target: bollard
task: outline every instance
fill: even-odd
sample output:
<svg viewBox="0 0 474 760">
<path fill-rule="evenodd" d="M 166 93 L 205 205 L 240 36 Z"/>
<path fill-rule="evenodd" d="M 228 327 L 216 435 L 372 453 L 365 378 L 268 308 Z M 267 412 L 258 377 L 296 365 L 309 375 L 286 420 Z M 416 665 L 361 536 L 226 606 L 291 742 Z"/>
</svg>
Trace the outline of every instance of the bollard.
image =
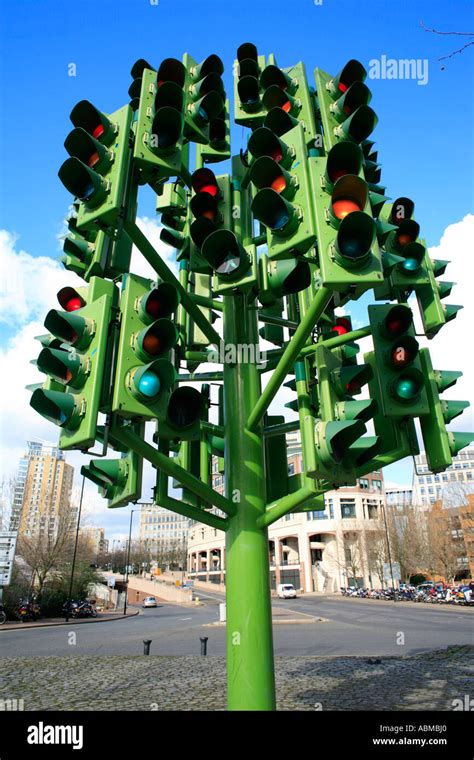
<svg viewBox="0 0 474 760">
<path fill-rule="evenodd" d="M 144 648 L 144 655 L 149 655 L 150 653 L 150 646 L 152 642 L 152 640 L 143 640 Z"/>
<path fill-rule="evenodd" d="M 203 656 L 207 655 L 207 645 L 208 637 L 202 637 L 201 639 L 200 637 L 201 647 L 201 655 Z"/>
</svg>

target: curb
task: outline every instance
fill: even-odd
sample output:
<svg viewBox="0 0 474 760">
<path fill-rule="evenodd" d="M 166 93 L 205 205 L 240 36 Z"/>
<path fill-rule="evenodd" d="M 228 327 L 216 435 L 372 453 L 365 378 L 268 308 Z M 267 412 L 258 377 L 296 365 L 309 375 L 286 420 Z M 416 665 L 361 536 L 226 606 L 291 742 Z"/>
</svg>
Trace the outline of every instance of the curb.
<svg viewBox="0 0 474 760">
<path fill-rule="evenodd" d="M 284 625 L 289 624 L 293 625 L 298 624 L 324 623 L 329 622 L 329 619 L 319 617 L 311 617 L 306 620 L 299 619 L 275 620 L 272 621 L 272 625 Z M 226 627 L 226 622 L 216 621 L 211 623 L 203 624 L 202 627 Z"/>
<path fill-rule="evenodd" d="M 96 618 L 88 619 L 78 619 L 74 620 L 70 619 L 67 623 L 63 621 L 44 623 L 20 624 L 8 625 L 8 624 L 0 626 L 0 631 L 27 630 L 35 628 L 42 628 L 62 626 L 81 625 L 91 623 L 111 622 L 111 621 L 127 619 L 136 616 L 140 614 L 140 609 L 134 612 L 126 615 L 121 614 L 113 617 Z"/>
</svg>

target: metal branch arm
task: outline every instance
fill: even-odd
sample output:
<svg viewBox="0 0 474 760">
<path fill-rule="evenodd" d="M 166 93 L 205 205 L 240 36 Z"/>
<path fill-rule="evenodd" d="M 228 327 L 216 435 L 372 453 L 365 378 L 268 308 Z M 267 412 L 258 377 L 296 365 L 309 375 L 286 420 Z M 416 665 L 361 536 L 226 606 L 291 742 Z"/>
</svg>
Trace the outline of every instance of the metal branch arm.
<svg viewBox="0 0 474 760">
<path fill-rule="evenodd" d="M 190 316 L 212 344 L 219 346 L 221 342 L 221 338 L 201 311 L 193 299 L 179 281 L 149 241 L 136 224 L 135 222 L 125 222 L 124 229 L 126 233 L 161 279 L 173 285 L 180 294 L 181 303 Z"/>
<path fill-rule="evenodd" d="M 159 452 L 125 426 L 116 431 L 116 437 L 125 445 L 156 466 L 167 475 L 172 477 L 204 501 L 219 508 L 228 515 L 236 515 L 236 506 L 225 497 L 215 491 L 164 454 Z M 201 510 L 196 510 L 198 517 L 193 518 L 199 520 L 202 515 Z"/>
<path fill-rule="evenodd" d="M 322 287 L 318 291 L 311 305 L 280 359 L 248 420 L 246 425 L 250 431 L 255 430 L 277 393 L 287 375 L 301 351 L 312 330 L 326 308 L 332 296 L 332 292 L 328 288 Z"/>
</svg>

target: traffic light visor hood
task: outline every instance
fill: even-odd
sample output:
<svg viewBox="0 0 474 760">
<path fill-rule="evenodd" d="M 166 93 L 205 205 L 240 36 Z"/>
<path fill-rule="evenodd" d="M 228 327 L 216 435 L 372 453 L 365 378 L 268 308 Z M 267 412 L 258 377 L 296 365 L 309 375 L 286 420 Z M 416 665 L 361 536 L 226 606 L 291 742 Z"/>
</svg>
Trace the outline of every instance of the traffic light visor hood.
<svg viewBox="0 0 474 760">
<path fill-rule="evenodd" d="M 249 257 L 244 248 L 239 242 L 234 233 L 229 230 L 223 229 L 212 232 L 204 241 L 201 252 L 203 256 L 215 272 L 220 276 L 229 280 L 237 278 L 246 272 L 249 266 Z"/>
<path fill-rule="evenodd" d="M 114 138 L 116 132 L 116 128 L 104 113 L 100 111 L 87 100 L 82 100 L 74 106 L 70 115 L 70 119 L 74 126 L 82 128 L 97 140 L 106 145 L 110 145 Z"/>
<path fill-rule="evenodd" d="M 204 409 L 204 398 L 200 391 L 195 388 L 188 386 L 182 386 L 172 392 L 168 407 L 168 419 L 172 426 L 178 429 L 189 427 L 199 420 Z"/>
<path fill-rule="evenodd" d="M 343 68 L 328 84 L 329 91 L 334 98 L 340 96 L 340 94 L 345 93 L 353 83 L 358 81 L 362 82 L 365 80 L 367 73 L 363 65 L 359 61 L 352 59 L 347 62 Z"/>
<path fill-rule="evenodd" d="M 163 60 L 158 69 L 157 76 L 157 84 L 160 89 L 163 83 L 169 82 L 176 83 L 181 89 L 184 85 L 186 76 L 186 70 L 184 64 L 179 60 L 172 58 L 168 58 Z"/>
</svg>

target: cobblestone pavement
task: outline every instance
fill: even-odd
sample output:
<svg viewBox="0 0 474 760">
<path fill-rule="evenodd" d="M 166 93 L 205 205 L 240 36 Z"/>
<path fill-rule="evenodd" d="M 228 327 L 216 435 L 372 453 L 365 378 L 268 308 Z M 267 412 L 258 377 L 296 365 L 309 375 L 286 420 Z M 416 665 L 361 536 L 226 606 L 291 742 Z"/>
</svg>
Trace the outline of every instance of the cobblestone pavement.
<svg viewBox="0 0 474 760">
<path fill-rule="evenodd" d="M 220 657 L 167 657 L 143 656 L 92 656 L 1 658 L 0 663 L 0 699 L 24 699 L 24 710 L 225 710 L 225 659 Z M 279 710 L 451 710 L 453 701 L 471 693 L 474 670 L 474 647 L 462 646 L 422 654 L 412 657 L 276 657 L 277 706 Z"/>
</svg>

